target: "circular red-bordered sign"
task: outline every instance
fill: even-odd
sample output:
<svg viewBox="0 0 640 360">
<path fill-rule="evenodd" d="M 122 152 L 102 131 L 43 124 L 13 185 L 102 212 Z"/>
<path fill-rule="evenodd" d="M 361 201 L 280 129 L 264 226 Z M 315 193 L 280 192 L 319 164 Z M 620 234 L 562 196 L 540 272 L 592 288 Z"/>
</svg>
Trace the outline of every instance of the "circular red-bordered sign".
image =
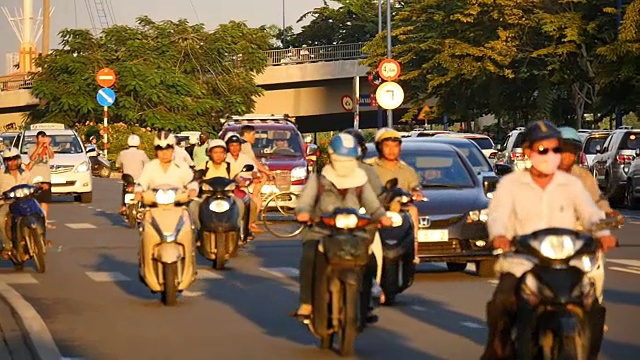
<svg viewBox="0 0 640 360">
<path fill-rule="evenodd" d="M 341 99 L 341 104 L 344 110 L 348 112 L 352 111 L 354 105 L 352 97 L 348 95 L 344 95 Z"/>
<path fill-rule="evenodd" d="M 96 75 L 96 80 L 98 84 L 99 85 L 104 88 L 108 88 L 114 85 L 116 81 L 116 75 L 114 71 L 108 68 L 104 68 L 100 70 L 99 70 L 97 74 Z"/>
<path fill-rule="evenodd" d="M 394 81 L 398 79 L 401 73 L 401 67 L 398 61 L 391 59 L 386 59 L 381 61 L 378 67 L 378 73 L 381 78 L 386 81 Z"/>
</svg>

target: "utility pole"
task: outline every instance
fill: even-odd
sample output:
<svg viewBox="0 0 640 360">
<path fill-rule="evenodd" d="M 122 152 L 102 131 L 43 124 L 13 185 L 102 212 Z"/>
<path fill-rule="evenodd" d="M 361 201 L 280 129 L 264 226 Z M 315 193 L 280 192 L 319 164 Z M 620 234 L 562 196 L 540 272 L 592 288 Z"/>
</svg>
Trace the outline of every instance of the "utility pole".
<svg viewBox="0 0 640 360">
<path fill-rule="evenodd" d="M 378 0 L 378 34 L 382 33 L 382 3 L 383 0 Z M 382 128 L 383 126 L 383 113 L 382 109 L 379 105 L 377 111 L 377 122 L 378 128 Z"/>
<path fill-rule="evenodd" d="M 387 0 L 387 58 L 392 59 L 392 49 L 391 51 L 392 44 L 391 29 L 392 31 L 391 20 L 391 0 Z M 393 124 L 393 110 L 387 110 L 387 115 L 388 127 L 392 128 Z"/>
<path fill-rule="evenodd" d="M 617 24 L 617 36 L 619 36 L 620 29 L 622 21 L 622 0 L 616 0 L 617 14 L 616 22 Z M 617 105 L 615 109 L 616 113 L 615 112 L 616 120 L 616 129 L 622 126 L 622 113 L 621 113 L 619 105 Z"/>
<path fill-rule="evenodd" d="M 50 37 L 50 0 L 43 0 L 43 20 L 42 51 L 42 55 L 44 56 L 48 55 L 49 51 Z"/>
<path fill-rule="evenodd" d="M 286 15 L 285 11 L 286 7 L 286 0 L 282 0 L 282 41 L 281 39 L 282 44 L 282 48 L 285 49 L 286 33 Z"/>
</svg>

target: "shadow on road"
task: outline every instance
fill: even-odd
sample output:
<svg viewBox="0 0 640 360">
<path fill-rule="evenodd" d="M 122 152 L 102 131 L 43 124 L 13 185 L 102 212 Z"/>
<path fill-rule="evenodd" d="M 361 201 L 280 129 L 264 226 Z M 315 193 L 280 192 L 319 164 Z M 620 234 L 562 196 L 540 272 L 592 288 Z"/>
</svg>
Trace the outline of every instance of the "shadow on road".
<svg viewBox="0 0 640 360">
<path fill-rule="evenodd" d="M 139 281 L 139 267 L 137 263 L 133 263 L 121 260 L 111 254 L 105 253 L 101 253 L 98 260 L 95 265 L 91 267 L 92 271 L 99 271 L 110 272 L 117 271 L 132 280 L 130 281 L 114 281 L 114 284 L 119 287 L 122 291 L 130 296 L 146 300 L 157 300 L 160 295 L 152 294 L 144 284 Z"/>
<path fill-rule="evenodd" d="M 105 211 L 95 211 L 94 214 L 95 216 L 104 218 L 108 220 L 111 224 L 113 226 L 115 226 L 125 228 L 129 228 L 128 224 L 125 221 L 122 215 L 116 213 L 112 213 Z"/>
<path fill-rule="evenodd" d="M 640 345 L 625 343 L 607 339 L 605 334 L 605 336 L 600 354 L 600 355 L 604 355 L 611 359 L 637 359 L 637 357 L 640 352 Z"/>
<path fill-rule="evenodd" d="M 626 305 L 638 306 L 640 303 L 640 293 L 636 292 L 627 291 L 616 289 L 605 289 L 604 294 L 604 304 L 611 303 Z"/>
</svg>

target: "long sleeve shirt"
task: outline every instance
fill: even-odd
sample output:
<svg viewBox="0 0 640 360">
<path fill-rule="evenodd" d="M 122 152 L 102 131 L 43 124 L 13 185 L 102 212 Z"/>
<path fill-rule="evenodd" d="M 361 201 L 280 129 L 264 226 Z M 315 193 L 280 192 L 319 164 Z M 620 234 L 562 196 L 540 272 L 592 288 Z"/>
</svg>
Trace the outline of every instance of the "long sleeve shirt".
<svg viewBox="0 0 640 360">
<path fill-rule="evenodd" d="M 194 177 L 193 173 L 187 165 L 183 163 L 172 162 L 168 169 L 165 171 L 158 159 L 155 159 L 146 164 L 137 182 L 137 187 L 136 191 L 145 191 L 161 185 L 170 185 L 181 188 L 193 189 L 197 191 L 199 187 L 197 182 L 193 181 Z"/>
<path fill-rule="evenodd" d="M 136 180 L 139 178 L 142 172 L 145 165 L 150 161 L 148 157 L 145 152 L 139 149 L 131 147 L 131 148 L 121 151 L 118 155 L 116 162 L 116 168 L 122 168 L 123 174 L 128 174 L 132 176 Z"/>
<path fill-rule="evenodd" d="M 588 170 L 577 165 L 574 165 L 571 170 L 571 174 L 579 179 L 591 197 L 595 202 L 600 209 L 606 213 L 613 211 L 608 201 L 602 194 L 594 177 Z"/>
</svg>

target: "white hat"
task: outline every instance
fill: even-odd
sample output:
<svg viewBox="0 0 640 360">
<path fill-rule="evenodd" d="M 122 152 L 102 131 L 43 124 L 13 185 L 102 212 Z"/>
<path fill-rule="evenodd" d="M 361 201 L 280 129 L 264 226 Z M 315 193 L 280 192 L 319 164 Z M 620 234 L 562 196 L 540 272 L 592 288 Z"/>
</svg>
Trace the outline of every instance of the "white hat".
<svg viewBox="0 0 640 360">
<path fill-rule="evenodd" d="M 129 147 L 137 147 L 139 146 L 141 141 L 139 136 L 133 134 L 129 136 L 127 140 L 127 143 Z"/>
<path fill-rule="evenodd" d="M 207 150 L 208 151 L 216 147 L 221 147 L 225 149 L 226 151 L 227 147 L 226 144 L 223 140 L 219 139 L 211 139 L 213 140 L 209 140 Z"/>
</svg>

